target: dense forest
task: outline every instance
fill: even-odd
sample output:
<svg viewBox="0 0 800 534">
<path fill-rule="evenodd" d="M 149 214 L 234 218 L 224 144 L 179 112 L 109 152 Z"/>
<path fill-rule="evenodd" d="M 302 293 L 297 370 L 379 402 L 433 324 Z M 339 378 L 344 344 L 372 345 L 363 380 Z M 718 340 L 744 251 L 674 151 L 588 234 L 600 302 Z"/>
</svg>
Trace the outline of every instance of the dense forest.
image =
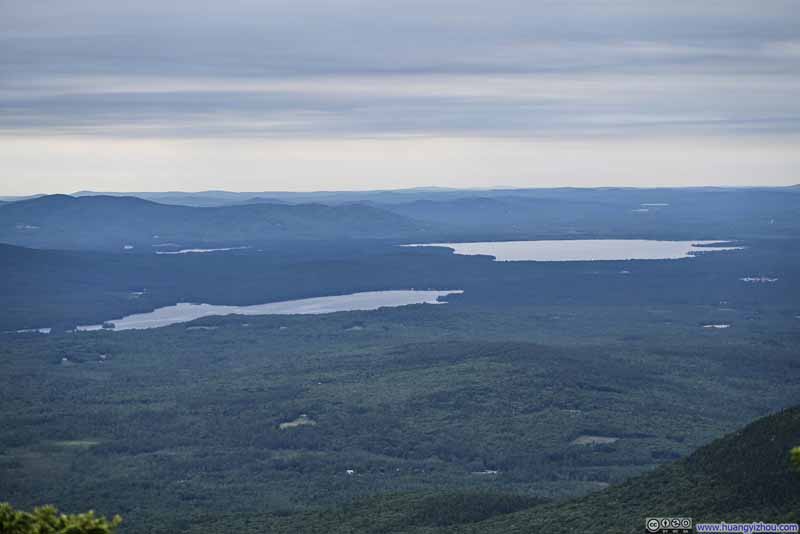
<svg viewBox="0 0 800 534">
<path fill-rule="evenodd" d="M 636 533 L 644 531 L 645 519 L 649 517 L 690 517 L 695 522 L 751 522 L 755 517 L 766 522 L 800 523 L 800 473 L 790 464 L 788 451 L 800 440 L 800 407 L 795 407 L 757 421 L 743 429 L 703 447 L 684 459 L 590 496 L 565 502 L 551 503 L 525 502 L 518 497 L 496 494 L 400 494 L 365 500 L 324 511 L 283 517 L 264 515 L 232 517 L 204 524 L 191 532 L 225 532 L 232 528 L 244 533 L 250 532 L 371 533 L 419 534 L 424 533 L 475 534 L 547 532 L 559 533 L 590 532 L 599 534 Z"/>
<path fill-rule="evenodd" d="M 447 304 L 316 316 L 209 318 L 157 330 L 53 335 L 23 334 L 5 337 L 0 347 L 3 401 L 0 463 L 3 496 L 21 507 L 50 502 L 75 512 L 92 507 L 105 514 L 123 514 L 127 532 L 173 531 L 218 510 L 233 514 L 282 513 L 333 505 L 360 496 L 394 492 L 475 491 L 558 499 L 595 491 L 678 458 L 755 417 L 799 400 L 796 319 L 763 309 L 754 317 L 739 316 L 731 330 L 715 331 L 702 328 L 703 321 L 723 311 L 693 306 L 516 307 L 508 312 Z"/>
</svg>

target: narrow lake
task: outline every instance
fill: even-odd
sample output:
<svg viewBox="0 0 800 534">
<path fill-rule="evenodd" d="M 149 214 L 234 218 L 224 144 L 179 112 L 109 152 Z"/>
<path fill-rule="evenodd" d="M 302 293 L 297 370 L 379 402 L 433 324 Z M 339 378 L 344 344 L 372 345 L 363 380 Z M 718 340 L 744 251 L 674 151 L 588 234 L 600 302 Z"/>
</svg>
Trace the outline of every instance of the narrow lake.
<svg viewBox="0 0 800 534">
<path fill-rule="evenodd" d="M 567 261 L 630 260 L 657 260 L 690 258 L 698 253 L 737 250 L 743 247 L 728 246 L 718 241 L 688 241 L 630 240 L 602 240 L 554 240 L 487 242 L 437 243 L 403 245 L 410 247 L 443 247 L 451 249 L 458 255 L 484 255 L 493 256 L 496 261 L 537 261 L 544 262 Z"/>
<path fill-rule="evenodd" d="M 183 303 L 159 308 L 151 312 L 136 314 L 110 321 L 114 326 L 114 330 L 143 329 L 156 328 L 189 321 L 208 316 L 237 314 L 244 315 L 260 315 L 321 314 L 345 311 L 359 311 L 373 310 L 383 307 L 394 307 L 415 304 L 445 304 L 439 298 L 464 292 L 460 290 L 441 291 L 437 290 L 389 290 L 310 298 L 246 306 L 235 306 Z M 103 325 L 88 325 L 77 327 L 82 331 L 101 330 Z"/>
<path fill-rule="evenodd" d="M 205 253 L 225 251 L 242 250 L 252 248 L 248 246 L 236 246 L 238 247 L 216 248 L 200 248 L 184 249 L 173 251 L 168 251 L 160 250 L 155 252 L 156 254 L 161 255 L 177 255 L 182 254 L 201 253 Z"/>
</svg>

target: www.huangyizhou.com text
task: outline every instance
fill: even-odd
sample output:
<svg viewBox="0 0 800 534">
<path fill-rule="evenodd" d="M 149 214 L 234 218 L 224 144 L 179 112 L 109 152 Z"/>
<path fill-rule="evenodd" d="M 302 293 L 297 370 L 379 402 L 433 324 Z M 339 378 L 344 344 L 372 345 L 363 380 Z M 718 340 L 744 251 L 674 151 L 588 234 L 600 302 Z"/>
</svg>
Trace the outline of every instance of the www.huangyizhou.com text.
<svg viewBox="0 0 800 534">
<path fill-rule="evenodd" d="M 718 523 L 697 523 L 695 527 L 696 533 L 737 533 L 741 534 L 762 533 L 796 533 L 800 532 L 800 526 L 796 523 L 785 523 L 781 524 L 760 522 L 744 523 L 729 523 L 722 522 Z"/>
</svg>

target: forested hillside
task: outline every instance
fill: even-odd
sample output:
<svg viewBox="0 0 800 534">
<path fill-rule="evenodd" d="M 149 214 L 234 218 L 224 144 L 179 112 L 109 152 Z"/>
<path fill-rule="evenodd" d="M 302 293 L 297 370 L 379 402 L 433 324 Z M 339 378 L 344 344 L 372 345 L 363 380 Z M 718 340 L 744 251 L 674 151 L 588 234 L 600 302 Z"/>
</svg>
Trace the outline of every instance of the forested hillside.
<svg viewBox="0 0 800 534">
<path fill-rule="evenodd" d="M 420 534 L 424 533 L 493 534 L 544 532 L 562 534 L 589 532 L 596 534 L 640 533 L 644 531 L 645 519 L 649 517 L 691 517 L 696 522 L 800 522 L 800 474 L 791 466 L 789 451 L 800 442 L 800 407 L 795 407 L 757 421 L 698 450 L 687 458 L 598 493 L 572 501 L 541 504 L 501 495 L 440 494 L 436 496 L 410 494 L 381 497 L 321 512 L 282 517 L 268 516 L 230 516 L 203 526 L 191 532 L 221 533 L 234 529 L 243 533 L 271 532 L 276 533 L 341 534 L 355 532 L 370 534 L 388 533 Z"/>
</svg>

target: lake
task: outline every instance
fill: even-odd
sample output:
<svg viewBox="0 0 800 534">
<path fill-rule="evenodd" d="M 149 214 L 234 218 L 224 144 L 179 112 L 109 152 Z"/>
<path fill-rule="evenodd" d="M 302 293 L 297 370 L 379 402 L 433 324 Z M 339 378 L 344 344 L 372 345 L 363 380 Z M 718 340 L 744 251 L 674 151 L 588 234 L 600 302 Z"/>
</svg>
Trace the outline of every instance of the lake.
<svg viewBox="0 0 800 534">
<path fill-rule="evenodd" d="M 248 246 L 236 246 L 238 247 L 216 248 L 201 248 L 183 249 L 175 251 L 164 251 L 160 250 L 155 252 L 156 254 L 161 255 L 175 255 L 182 254 L 201 253 L 205 253 L 225 251 L 242 250 L 252 248 Z"/>
<path fill-rule="evenodd" d="M 156 309 L 151 312 L 136 314 L 110 321 L 114 326 L 114 330 L 143 329 L 156 328 L 189 321 L 209 316 L 221 316 L 233 314 L 246 315 L 262 315 L 321 314 L 345 311 L 360 311 L 373 310 L 383 307 L 394 307 L 415 304 L 444 304 L 439 299 L 450 295 L 464 293 L 460 290 L 390 290 L 382 291 L 363 292 L 345 295 L 328 296 L 276 302 L 246 306 L 234 306 L 203 304 L 181 303 Z M 82 331 L 101 330 L 103 325 L 87 325 L 77 327 Z"/>
<path fill-rule="evenodd" d="M 553 240 L 486 242 L 438 243 L 402 245 L 410 247 L 443 247 L 451 249 L 457 255 L 484 255 L 493 256 L 496 261 L 538 261 L 543 262 L 566 261 L 655 260 L 691 258 L 698 253 L 737 250 L 743 247 L 727 246 L 718 241 L 668 241 L 631 239 L 619 240 L 610 239 L 606 240 Z"/>
</svg>

